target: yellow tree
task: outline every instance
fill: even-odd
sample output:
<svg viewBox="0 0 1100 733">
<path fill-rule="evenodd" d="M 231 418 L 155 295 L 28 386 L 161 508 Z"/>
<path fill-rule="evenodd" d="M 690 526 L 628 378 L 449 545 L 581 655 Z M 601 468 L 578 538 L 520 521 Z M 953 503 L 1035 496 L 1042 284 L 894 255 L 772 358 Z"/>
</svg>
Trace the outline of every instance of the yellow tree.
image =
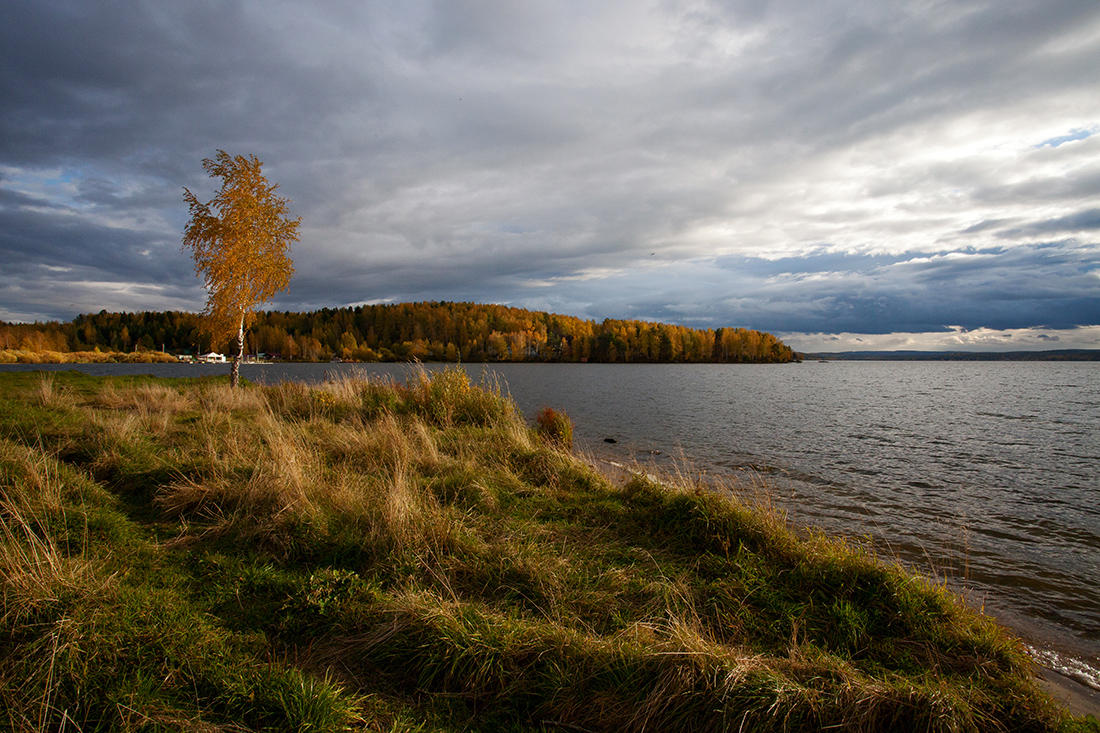
<svg viewBox="0 0 1100 733">
<path fill-rule="evenodd" d="M 240 363 L 243 357 L 245 331 L 255 319 L 255 308 L 288 286 L 294 268 L 288 254 L 291 242 L 297 241 L 300 218 L 288 218 L 288 200 L 276 195 L 277 184 L 270 184 L 262 173 L 262 163 L 254 156 L 232 156 L 219 149 L 215 158 L 202 160 L 203 169 L 213 178 L 221 177 L 221 189 L 211 201 L 204 203 L 185 187 L 184 198 L 190 209 L 191 217 L 184 231 L 183 247 L 192 251 L 197 275 L 203 279 L 209 295 L 204 312 L 204 325 L 216 344 L 237 335 L 237 352 L 233 360 L 231 384 L 238 387 Z"/>
</svg>

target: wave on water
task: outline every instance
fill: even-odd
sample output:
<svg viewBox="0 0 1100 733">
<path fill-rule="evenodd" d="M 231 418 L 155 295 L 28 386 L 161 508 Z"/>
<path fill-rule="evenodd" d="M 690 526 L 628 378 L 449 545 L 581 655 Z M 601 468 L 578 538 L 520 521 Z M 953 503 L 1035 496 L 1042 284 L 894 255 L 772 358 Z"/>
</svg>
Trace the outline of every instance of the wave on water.
<svg viewBox="0 0 1100 733">
<path fill-rule="evenodd" d="M 976 411 L 975 414 L 979 416 L 998 418 L 1008 420 L 1013 420 L 1030 421 L 1040 419 L 1038 415 L 1028 414 L 1015 415 L 984 411 Z"/>
<path fill-rule="evenodd" d="M 1038 663 L 1042 665 L 1091 688 L 1100 691 L 1100 669 L 1091 665 L 1083 660 L 1048 649 L 1041 649 L 1031 645 L 1024 645 L 1032 658 Z"/>
</svg>

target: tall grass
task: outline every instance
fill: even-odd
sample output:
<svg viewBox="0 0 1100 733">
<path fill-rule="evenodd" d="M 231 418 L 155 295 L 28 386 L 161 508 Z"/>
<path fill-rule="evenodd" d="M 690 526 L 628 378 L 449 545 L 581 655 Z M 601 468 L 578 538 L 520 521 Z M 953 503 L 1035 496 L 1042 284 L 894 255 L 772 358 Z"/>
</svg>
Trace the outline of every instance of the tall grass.
<svg viewBox="0 0 1100 733">
<path fill-rule="evenodd" d="M 232 390 L 220 383 L 104 380 L 93 384 L 69 375 L 0 392 L 0 424 L 20 425 L 0 447 L 4 610 L 0 618 L 2 720 L 15 729 L 60 728 L 368 729 L 746 730 L 1052 730 L 1073 724 L 1036 690 L 1019 641 L 939 586 L 852 544 L 791 529 L 779 514 L 691 474 L 610 482 L 557 441 L 542 441 L 499 387 L 479 388 L 461 370 L 414 374 L 407 384 L 345 377 L 312 387 L 292 384 Z M 45 430 L 32 442 L 21 416 L 33 408 Z"/>
<path fill-rule="evenodd" d="M 34 448 L 0 440 L 0 649 L 0 728 L 19 731 L 68 730 L 209 729 L 280 726 L 303 730 L 337 730 L 359 719 L 358 698 L 329 678 L 320 678 L 255 657 L 171 588 L 180 580 L 179 569 L 157 558 L 154 545 L 140 539 L 132 522 L 118 512 L 118 501 L 79 473 Z"/>
<path fill-rule="evenodd" d="M 60 715 L 62 723 L 68 716 L 56 706 L 63 680 L 59 663 L 79 640 L 73 633 L 72 624 L 62 611 L 77 599 L 102 597 L 113 581 L 87 556 L 86 537 L 70 538 L 59 526 L 64 522 L 63 489 L 59 468 L 41 453 L 0 440 L 0 633 L 17 633 L 28 641 L 5 663 L 0 663 L 0 705 L 8 711 L 9 724 L 15 729 L 44 730 Z M 19 666 L 19 652 L 28 653 L 38 664 Z M 53 393 L 52 381 L 43 380 L 38 397 Z"/>
</svg>

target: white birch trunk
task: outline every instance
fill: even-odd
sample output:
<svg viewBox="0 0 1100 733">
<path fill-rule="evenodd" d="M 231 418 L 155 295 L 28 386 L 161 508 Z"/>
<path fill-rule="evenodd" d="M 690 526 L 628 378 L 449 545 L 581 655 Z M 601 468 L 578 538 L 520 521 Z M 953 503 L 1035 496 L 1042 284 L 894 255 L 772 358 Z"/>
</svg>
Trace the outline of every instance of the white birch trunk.
<svg viewBox="0 0 1100 733">
<path fill-rule="evenodd" d="M 231 387 L 235 388 L 239 386 L 239 382 L 240 366 L 243 359 L 244 343 L 244 315 L 242 314 L 239 326 L 238 337 L 238 349 L 233 361 L 231 375 Z"/>
</svg>

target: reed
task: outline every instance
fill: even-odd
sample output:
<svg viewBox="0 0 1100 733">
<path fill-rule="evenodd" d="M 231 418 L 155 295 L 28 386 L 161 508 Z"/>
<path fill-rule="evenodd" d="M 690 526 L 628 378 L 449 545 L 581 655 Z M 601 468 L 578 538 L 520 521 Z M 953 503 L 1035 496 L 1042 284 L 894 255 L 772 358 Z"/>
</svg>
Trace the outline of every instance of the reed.
<svg viewBox="0 0 1100 733">
<path fill-rule="evenodd" d="M 21 349 L 0 349 L 0 363 L 54 364 L 75 363 L 177 363 L 177 358 L 167 353 L 152 351 L 124 352 L 78 351 L 71 352 L 45 351 L 37 351 Z"/>
</svg>

